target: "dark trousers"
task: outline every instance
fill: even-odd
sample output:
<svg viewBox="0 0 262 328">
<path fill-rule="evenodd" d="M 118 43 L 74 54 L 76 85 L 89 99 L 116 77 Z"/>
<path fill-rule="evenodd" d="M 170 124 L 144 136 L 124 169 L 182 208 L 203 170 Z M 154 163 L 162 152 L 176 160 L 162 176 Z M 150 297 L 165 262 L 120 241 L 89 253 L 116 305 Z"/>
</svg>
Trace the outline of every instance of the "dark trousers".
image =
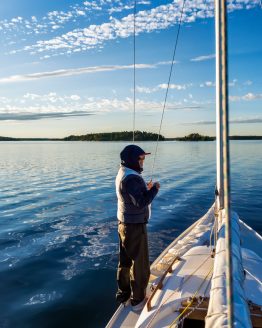
<svg viewBox="0 0 262 328">
<path fill-rule="evenodd" d="M 126 301 L 131 296 L 131 303 L 134 304 L 138 303 L 144 299 L 150 274 L 150 268 L 148 250 L 148 244 L 146 224 L 127 224 L 119 223 L 118 229 L 119 237 L 119 261 L 117 275 L 118 289 L 116 297 L 118 301 L 122 302 Z"/>
</svg>

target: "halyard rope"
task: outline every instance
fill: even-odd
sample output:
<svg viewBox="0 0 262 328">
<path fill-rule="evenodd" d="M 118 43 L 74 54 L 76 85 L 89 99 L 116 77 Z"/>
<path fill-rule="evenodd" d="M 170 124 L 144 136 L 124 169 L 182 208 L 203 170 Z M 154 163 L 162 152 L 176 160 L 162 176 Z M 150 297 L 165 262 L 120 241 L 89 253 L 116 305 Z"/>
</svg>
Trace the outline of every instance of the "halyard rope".
<svg viewBox="0 0 262 328">
<path fill-rule="evenodd" d="M 151 178 L 153 175 L 155 164 L 158 147 L 159 140 L 162 127 L 163 120 L 164 114 L 166 107 L 167 98 L 171 80 L 174 63 L 178 41 L 180 30 L 182 22 L 183 14 L 185 3 L 186 0 L 183 0 L 179 23 L 177 32 L 175 44 L 174 48 L 173 53 L 169 75 L 168 82 L 165 95 L 164 101 L 161 118 L 159 129 L 154 156 L 151 172 Z"/>
</svg>

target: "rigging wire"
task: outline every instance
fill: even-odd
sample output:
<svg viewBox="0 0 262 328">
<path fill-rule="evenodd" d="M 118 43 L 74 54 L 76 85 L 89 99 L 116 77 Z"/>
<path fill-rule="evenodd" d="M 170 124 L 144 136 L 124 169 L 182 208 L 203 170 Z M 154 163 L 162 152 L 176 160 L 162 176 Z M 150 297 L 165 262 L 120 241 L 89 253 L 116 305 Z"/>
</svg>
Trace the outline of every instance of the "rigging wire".
<svg viewBox="0 0 262 328">
<path fill-rule="evenodd" d="M 159 129 L 156 146 L 155 150 L 154 155 L 153 163 L 151 171 L 151 180 L 152 180 L 155 164 L 158 147 L 160 135 L 162 127 L 163 120 L 164 114 L 166 107 L 166 105 L 170 83 L 173 69 L 176 52 L 178 41 L 180 30 L 182 22 L 183 13 L 186 0 L 183 0 L 183 2 L 180 17 L 179 24 L 176 37 L 175 45 L 174 47 L 172 60 L 169 75 L 168 82 L 165 95 L 164 101 L 161 118 Z"/>
<path fill-rule="evenodd" d="M 133 61 L 134 65 L 133 74 L 133 144 L 135 140 L 135 127 L 136 109 L 136 0 L 134 0 L 134 9 L 133 16 L 134 14 L 133 25 L 134 34 L 133 39 Z"/>
</svg>

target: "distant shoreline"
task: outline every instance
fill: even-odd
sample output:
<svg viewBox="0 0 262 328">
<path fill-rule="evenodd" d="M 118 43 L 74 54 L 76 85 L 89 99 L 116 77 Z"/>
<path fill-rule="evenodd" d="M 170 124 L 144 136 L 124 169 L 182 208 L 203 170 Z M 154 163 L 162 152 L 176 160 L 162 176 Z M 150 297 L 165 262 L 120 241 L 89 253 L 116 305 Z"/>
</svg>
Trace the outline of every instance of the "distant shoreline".
<svg viewBox="0 0 262 328">
<path fill-rule="evenodd" d="M 0 141 L 120 141 L 133 142 L 133 132 L 129 131 L 125 131 L 123 132 L 101 133 L 95 133 L 78 136 L 73 135 L 63 138 L 18 138 L 6 137 L 0 136 Z M 162 135 L 159 136 L 159 141 L 190 141 L 188 142 L 197 141 L 215 141 L 217 137 L 211 136 L 203 136 L 197 133 L 193 133 L 184 137 L 166 138 Z M 158 135 L 154 133 L 137 131 L 135 133 L 135 141 L 157 141 Z M 241 136 L 236 135 L 228 137 L 231 140 L 262 140 L 262 136 L 251 136 L 253 135 Z"/>
<path fill-rule="evenodd" d="M 262 140 L 262 136 L 229 136 L 229 139 L 232 140 Z M 211 139 L 209 140 L 194 140 L 186 139 L 186 137 L 183 137 L 179 138 L 165 138 L 165 141 L 215 141 L 216 139 L 216 137 L 207 137 Z"/>
</svg>

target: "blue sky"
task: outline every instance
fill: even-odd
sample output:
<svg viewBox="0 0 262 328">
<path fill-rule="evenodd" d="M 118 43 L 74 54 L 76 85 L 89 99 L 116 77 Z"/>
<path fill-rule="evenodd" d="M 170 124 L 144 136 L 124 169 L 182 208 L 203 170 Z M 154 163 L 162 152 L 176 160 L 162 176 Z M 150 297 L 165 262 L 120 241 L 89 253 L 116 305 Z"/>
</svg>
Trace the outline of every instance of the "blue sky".
<svg viewBox="0 0 262 328">
<path fill-rule="evenodd" d="M 73 134 L 132 130 L 133 100 L 133 1 L 99 0 L 94 1 L 58 0 L 8 0 L 0 3 L 0 135 L 19 137 L 63 137 Z M 215 135 L 215 64 L 214 15 L 213 0 L 187 0 L 177 50 L 169 95 L 161 133 L 169 137 L 185 135 L 192 132 Z M 180 13 L 182 1 L 161 1 L 137 0 L 136 32 L 136 61 L 137 65 L 136 78 L 136 129 L 157 132 L 159 127 L 163 103 Z M 262 134 L 262 11 L 259 0 L 230 0 L 229 5 L 229 63 L 230 135 Z"/>
</svg>

